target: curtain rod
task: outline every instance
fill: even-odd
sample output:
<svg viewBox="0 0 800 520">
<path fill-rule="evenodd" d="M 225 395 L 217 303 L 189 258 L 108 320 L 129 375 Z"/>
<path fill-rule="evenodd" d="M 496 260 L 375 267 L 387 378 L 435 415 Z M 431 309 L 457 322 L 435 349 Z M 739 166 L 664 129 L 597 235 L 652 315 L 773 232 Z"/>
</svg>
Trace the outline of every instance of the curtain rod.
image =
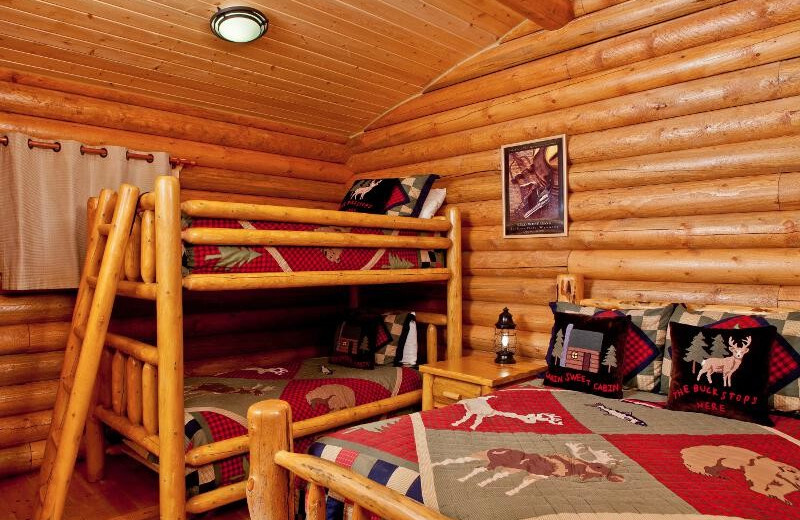
<svg viewBox="0 0 800 520">
<path fill-rule="evenodd" d="M 36 148 L 49 149 L 58 152 L 61 150 L 61 145 L 58 141 L 52 142 L 37 141 L 32 139 L 28 139 L 28 148 Z M 108 152 L 106 148 L 94 148 L 81 145 L 80 150 L 81 154 L 99 155 L 101 157 L 106 157 Z M 126 151 L 126 159 L 144 160 L 151 163 L 154 159 L 152 154 Z M 172 166 L 182 165 L 189 166 L 196 166 L 196 161 L 189 159 L 179 158 L 170 156 L 169 161 Z M 8 136 L 0 136 L 0 145 L 7 146 L 9 142 Z"/>
</svg>

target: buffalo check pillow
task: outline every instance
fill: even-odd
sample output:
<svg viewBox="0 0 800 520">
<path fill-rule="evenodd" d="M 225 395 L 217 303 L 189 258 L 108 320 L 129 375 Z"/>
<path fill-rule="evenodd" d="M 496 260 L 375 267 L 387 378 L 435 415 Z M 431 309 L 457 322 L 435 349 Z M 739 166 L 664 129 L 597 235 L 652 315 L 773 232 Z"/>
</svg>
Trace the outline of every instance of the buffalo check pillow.
<svg viewBox="0 0 800 520">
<path fill-rule="evenodd" d="M 769 374 L 767 390 L 770 395 L 769 402 L 771 408 L 779 411 L 792 412 L 800 412 L 800 311 L 780 312 L 762 315 L 749 315 L 707 310 L 691 310 L 681 305 L 676 308 L 669 322 L 680 323 L 717 329 L 748 328 L 770 326 L 774 326 L 777 330 L 769 362 Z M 661 386 L 661 393 L 667 394 L 670 387 L 670 377 L 672 369 L 672 360 L 671 343 L 668 337 L 662 369 Z"/>
<path fill-rule="evenodd" d="M 625 308 L 610 310 L 587 306 L 581 306 L 565 302 L 553 302 L 550 308 L 555 311 L 602 317 L 628 316 L 632 319 L 628 334 L 624 364 L 621 368 L 624 386 L 650 392 L 659 391 L 665 345 L 667 338 L 667 327 L 674 308 L 672 304 L 661 307 L 649 308 Z"/>
</svg>

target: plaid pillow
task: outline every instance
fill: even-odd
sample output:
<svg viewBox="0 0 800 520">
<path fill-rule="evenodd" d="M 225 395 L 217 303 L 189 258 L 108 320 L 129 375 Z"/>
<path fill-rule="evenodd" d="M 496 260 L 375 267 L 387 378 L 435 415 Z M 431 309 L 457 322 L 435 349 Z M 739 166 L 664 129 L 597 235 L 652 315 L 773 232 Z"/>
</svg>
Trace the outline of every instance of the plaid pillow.
<svg viewBox="0 0 800 520">
<path fill-rule="evenodd" d="M 403 349 L 409 333 L 410 324 L 414 317 L 409 312 L 402 312 L 400 313 L 386 313 L 382 315 L 383 320 L 379 325 L 376 338 L 376 344 L 381 345 L 375 352 L 375 365 L 398 365 L 403 356 Z"/>
<path fill-rule="evenodd" d="M 781 411 L 800 411 L 800 312 L 781 312 L 759 316 L 752 316 L 718 311 L 702 310 L 692 311 L 681 305 L 677 306 L 669 321 L 705 327 L 726 329 L 731 328 L 749 328 L 773 325 L 778 331 L 772 348 L 769 367 L 768 392 L 771 396 L 769 401 L 771 408 Z M 668 339 L 662 368 L 661 393 L 667 394 L 670 386 L 670 374 L 672 369 L 671 356 L 671 344 Z"/>
<path fill-rule="evenodd" d="M 631 321 L 627 341 L 624 362 L 622 368 L 624 386 L 645 391 L 655 392 L 659 389 L 662 370 L 662 362 L 667 334 L 667 327 L 674 305 L 647 309 L 618 309 L 610 310 L 593 307 L 586 307 L 564 302 L 553 302 L 550 307 L 554 312 L 558 311 L 593 316 L 607 317 L 618 316 L 631 316 Z"/>
<path fill-rule="evenodd" d="M 386 206 L 386 214 L 392 216 L 400 216 L 417 217 L 422 209 L 424 203 L 428 196 L 431 186 L 438 177 L 437 175 L 429 174 L 406 177 L 399 179 L 399 186 L 396 186 Z"/>
</svg>

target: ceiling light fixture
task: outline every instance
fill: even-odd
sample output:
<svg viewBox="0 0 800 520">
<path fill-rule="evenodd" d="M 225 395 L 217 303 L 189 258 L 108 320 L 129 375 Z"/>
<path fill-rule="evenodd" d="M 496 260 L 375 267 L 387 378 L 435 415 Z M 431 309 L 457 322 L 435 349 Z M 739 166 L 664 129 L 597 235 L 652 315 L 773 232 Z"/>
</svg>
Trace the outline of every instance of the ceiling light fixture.
<svg viewBox="0 0 800 520">
<path fill-rule="evenodd" d="M 245 6 L 233 6 L 220 9 L 211 17 L 210 23 L 212 32 L 218 37 L 227 41 L 239 43 L 246 43 L 256 40 L 265 34 L 269 25 L 267 17 L 260 11 L 254 8 Z"/>
</svg>

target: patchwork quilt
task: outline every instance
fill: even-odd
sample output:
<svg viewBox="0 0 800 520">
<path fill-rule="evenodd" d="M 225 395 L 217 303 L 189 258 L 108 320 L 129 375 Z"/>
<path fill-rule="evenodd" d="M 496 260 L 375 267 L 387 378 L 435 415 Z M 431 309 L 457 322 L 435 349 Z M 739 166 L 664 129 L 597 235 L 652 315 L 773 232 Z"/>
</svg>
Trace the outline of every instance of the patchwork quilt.
<svg viewBox="0 0 800 520">
<path fill-rule="evenodd" d="M 761 520 L 800 520 L 800 420 L 776 415 L 774 428 L 714 416 L 662 409 L 666 397 L 640 391 L 620 401 L 567 390 L 549 389 L 524 384 L 486 396 L 466 400 L 439 409 L 356 426 L 319 439 L 309 448 L 312 454 L 336 462 L 412 498 L 452 518 L 464 520 L 565 519 L 595 520 L 616 518 L 648 520 L 686 520 L 700 518 L 741 518 Z M 344 506 L 329 496 L 328 519 L 342 514 Z"/>
<path fill-rule="evenodd" d="M 283 246 L 238 246 L 194 245 L 185 243 L 183 258 L 184 274 L 283 272 L 302 271 L 369 270 L 392 269 L 432 268 L 444 266 L 444 251 L 394 248 L 354 248 Z M 192 227 L 204 227 L 237 229 L 332 232 L 347 232 L 358 234 L 416 236 L 433 236 L 432 233 L 364 228 L 351 228 L 290 223 L 201 218 L 195 219 L 184 217 L 182 224 L 184 229 Z"/>
<path fill-rule="evenodd" d="M 185 379 L 185 446 L 187 451 L 199 446 L 247 434 L 246 414 L 250 404 L 267 399 L 282 399 L 290 404 L 294 421 L 304 420 L 338 410 L 372 402 L 421 388 L 421 378 L 415 370 L 403 367 L 382 366 L 370 371 L 329 364 L 326 358 L 313 358 L 307 360 L 266 367 L 248 367 L 210 377 L 190 377 Z M 190 496 L 244 479 L 249 471 L 248 456 L 238 456 L 198 468 L 187 468 L 187 486 Z M 297 439 L 293 448 L 299 452 L 305 452 L 313 439 Z"/>
</svg>

